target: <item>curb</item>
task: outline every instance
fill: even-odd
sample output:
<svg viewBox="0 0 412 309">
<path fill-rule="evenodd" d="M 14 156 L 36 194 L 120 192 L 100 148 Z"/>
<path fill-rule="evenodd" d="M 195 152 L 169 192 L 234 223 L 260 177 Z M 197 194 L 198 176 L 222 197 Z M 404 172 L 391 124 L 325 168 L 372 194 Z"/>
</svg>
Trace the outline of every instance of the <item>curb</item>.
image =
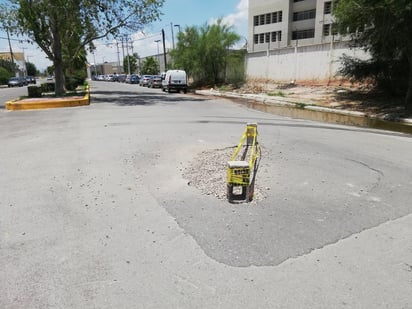
<svg viewBox="0 0 412 309">
<path fill-rule="evenodd" d="M 225 93 L 213 90 L 196 90 L 195 93 L 199 95 L 212 96 L 216 96 L 224 98 L 246 100 L 245 105 L 252 108 L 266 112 L 296 118 L 355 126 L 375 128 L 412 134 L 412 119 L 400 119 L 396 121 L 389 121 L 377 116 L 369 115 L 363 112 L 342 110 L 319 106 L 299 100 L 279 97 L 269 97 L 253 94 L 238 94 L 229 92 Z"/>
<path fill-rule="evenodd" d="M 47 99 L 25 99 L 21 100 L 17 99 L 6 102 L 5 107 L 6 110 L 14 110 L 12 111 L 21 110 L 46 109 L 52 108 L 73 107 L 90 105 L 90 92 L 89 87 L 87 87 L 85 96 L 81 97 L 77 97 L 59 98 L 55 99 L 51 98 L 46 100 Z"/>
</svg>

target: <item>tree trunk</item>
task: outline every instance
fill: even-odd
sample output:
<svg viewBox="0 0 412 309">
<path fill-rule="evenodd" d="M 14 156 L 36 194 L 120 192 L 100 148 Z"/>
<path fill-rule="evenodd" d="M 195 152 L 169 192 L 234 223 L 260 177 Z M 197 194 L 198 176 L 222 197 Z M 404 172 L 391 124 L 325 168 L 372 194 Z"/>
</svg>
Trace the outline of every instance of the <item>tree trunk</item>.
<svg viewBox="0 0 412 309">
<path fill-rule="evenodd" d="M 408 111 L 412 112 L 412 56 L 410 56 L 408 57 L 409 67 L 408 86 L 407 92 L 405 100 L 405 109 Z"/>
<path fill-rule="evenodd" d="M 55 96 L 61 96 L 65 93 L 64 82 L 64 70 L 63 66 L 62 43 L 58 24 L 59 18 L 54 14 L 50 21 L 52 34 L 53 34 L 53 50 L 54 56 L 53 60 L 55 75 Z"/>
<path fill-rule="evenodd" d="M 65 83 L 64 74 L 63 64 L 62 61 L 58 61 L 56 58 L 54 62 L 55 82 L 55 95 L 57 96 L 61 96 L 65 93 L 65 89 L 64 87 Z"/>
</svg>

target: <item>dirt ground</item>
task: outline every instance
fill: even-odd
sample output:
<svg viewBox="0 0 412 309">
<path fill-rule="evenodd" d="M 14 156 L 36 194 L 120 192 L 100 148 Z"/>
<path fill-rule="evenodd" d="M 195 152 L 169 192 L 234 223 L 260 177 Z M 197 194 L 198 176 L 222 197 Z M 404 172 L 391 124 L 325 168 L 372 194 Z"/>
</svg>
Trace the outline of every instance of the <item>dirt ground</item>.
<svg viewBox="0 0 412 309">
<path fill-rule="evenodd" d="M 412 113 L 405 110 L 402 97 L 389 97 L 376 92 L 370 85 L 353 84 L 345 81 L 337 81 L 328 84 L 327 82 L 321 83 L 310 82 L 296 83 L 279 83 L 269 80 L 262 80 L 254 79 L 247 82 L 242 88 L 235 90 L 235 92 L 242 93 L 264 94 L 270 96 L 278 96 L 286 99 L 290 98 L 302 100 L 302 103 L 332 108 L 356 111 L 362 112 L 389 120 L 395 120 L 398 118 L 408 118 L 412 117 Z"/>
</svg>

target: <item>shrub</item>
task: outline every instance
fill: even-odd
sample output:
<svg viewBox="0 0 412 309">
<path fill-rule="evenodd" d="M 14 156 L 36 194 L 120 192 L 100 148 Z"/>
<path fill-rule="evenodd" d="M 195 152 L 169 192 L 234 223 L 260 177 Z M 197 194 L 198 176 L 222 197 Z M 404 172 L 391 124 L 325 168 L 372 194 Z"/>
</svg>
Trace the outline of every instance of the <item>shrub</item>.
<svg viewBox="0 0 412 309">
<path fill-rule="evenodd" d="M 28 97 L 31 98 L 37 98 L 42 96 L 42 88 L 37 86 L 28 86 Z"/>
<path fill-rule="evenodd" d="M 73 76 L 74 77 L 70 77 L 66 78 L 65 85 L 65 86 L 68 91 L 72 91 L 76 90 L 77 87 L 84 84 L 85 79 L 81 77 Z"/>
<path fill-rule="evenodd" d="M 55 83 L 42 83 L 41 85 L 41 89 L 42 93 L 49 92 L 54 92 L 55 90 Z"/>
<path fill-rule="evenodd" d="M 66 72 L 65 77 L 65 88 L 69 91 L 74 91 L 79 86 L 84 85 L 85 80 L 87 76 L 87 72 L 83 69 L 79 69 L 70 72 Z"/>
</svg>

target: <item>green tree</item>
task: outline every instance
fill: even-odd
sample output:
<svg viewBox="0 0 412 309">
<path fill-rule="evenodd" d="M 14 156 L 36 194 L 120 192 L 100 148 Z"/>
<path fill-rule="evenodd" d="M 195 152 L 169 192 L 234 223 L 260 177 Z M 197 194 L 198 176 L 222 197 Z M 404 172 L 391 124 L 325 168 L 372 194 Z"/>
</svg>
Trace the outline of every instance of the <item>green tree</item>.
<svg viewBox="0 0 412 309">
<path fill-rule="evenodd" d="M 342 73 L 357 79 L 372 77 L 376 80 L 379 86 L 388 88 L 392 91 L 400 90 L 405 97 L 405 106 L 407 110 L 412 110 L 412 31 L 411 23 L 412 19 L 412 0 L 340 0 L 337 5 L 334 14 L 339 29 L 341 33 L 349 32 L 353 39 L 354 46 L 361 47 L 370 53 L 371 59 L 366 61 L 345 57 Z"/>
<path fill-rule="evenodd" d="M 8 60 L 2 59 L 0 59 L 0 67 L 4 68 L 5 70 L 9 72 L 11 76 L 14 76 L 16 71 L 18 70 L 17 65 L 14 63 Z"/>
<path fill-rule="evenodd" d="M 123 60 L 123 66 L 125 69 L 124 71 L 128 73 L 126 74 L 132 74 L 136 72 L 137 68 L 137 63 L 138 59 L 137 59 L 136 55 L 127 55 L 129 56 L 125 56 Z M 130 68 L 130 73 L 129 70 L 129 66 Z"/>
<path fill-rule="evenodd" d="M 45 74 L 51 76 L 52 76 L 55 70 L 53 66 L 48 66 L 45 71 Z"/>
<path fill-rule="evenodd" d="M 220 18 L 215 24 L 209 25 L 206 24 L 201 27 L 188 27 L 183 31 L 178 34 L 176 47 L 171 53 L 174 67 L 183 69 L 198 82 L 216 84 L 223 82 L 226 76 L 226 69 L 228 62 L 229 52 L 230 46 L 234 45 L 241 37 L 234 32 L 232 27 L 224 24 Z"/>
<path fill-rule="evenodd" d="M 159 73 L 159 64 L 157 60 L 153 57 L 147 57 L 143 62 L 142 71 L 141 73 L 145 75 L 155 75 Z"/>
<path fill-rule="evenodd" d="M 64 94 L 64 74 L 66 69 L 71 66 L 72 60 L 81 59 L 86 47 L 93 50 L 93 40 L 111 36 L 115 36 L 123 30 L 137 30 L 158 18 L 160 14 L 159 10 L 163 4 L 164 0 L 75 0 L 71 1 L 63 0 L 7 0 L 2 3 L 0 10 L 4 17 L 15 21 L 14 27 L 18 32 L 27 36 L 39 46 L 53 63 L 56 86 L 56 95 Z"/>
<path fill-rule="evenodd" d="M 37 69 L 35 65 L 34 64 L 30 62 L 26 62 L 26 67 L 27 75 L 34 76 L 38 75 L 37 74 Z"/>
<path fill-rule="evenodd" d="M 5 68 L 0 66 L 0 85 L 7 84 L 9 78 L 15 75 L 12 74 L 12 73 Z"/>
</svg>

